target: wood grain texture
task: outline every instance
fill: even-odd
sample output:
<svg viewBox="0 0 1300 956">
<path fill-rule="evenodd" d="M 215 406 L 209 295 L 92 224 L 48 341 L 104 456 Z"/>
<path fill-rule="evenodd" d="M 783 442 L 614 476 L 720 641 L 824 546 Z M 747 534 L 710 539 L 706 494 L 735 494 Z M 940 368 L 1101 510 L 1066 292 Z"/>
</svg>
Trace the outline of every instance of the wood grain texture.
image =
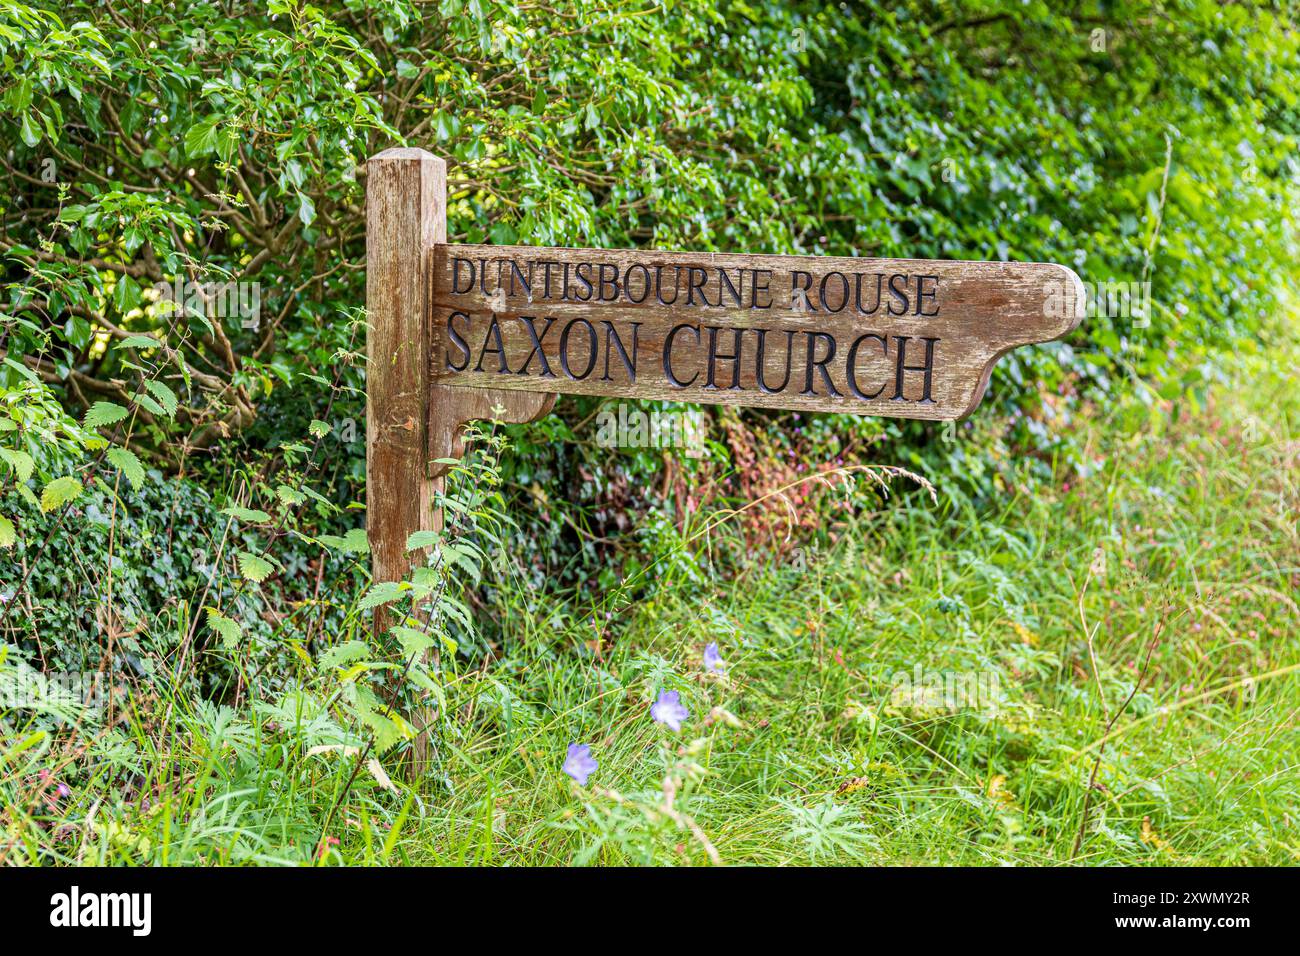
<svg viewBox="0 0 1300 956">
<path fill-rule="evenodd" d="M 366 398 L 367 442 L 367 529 L 375 581 L 404 580 L 418 557 L 406 553 L 406 541 L 411 533 L 432 527 L 434 489 L 426 470 L 429 421 L 428 391 L 429 343 L 426 327 L 426 284 L 420 267 L 436 242 L 445 242 L 445 162 L 420 149 L 389 149 L 367 160 L 367 375 Z M 375 628 L 382 631 L 386 622 L 382 607 L 375 614 Z"/>
<path fill-rule="evenodd" d="M 549 413 L 557 397 L 552 393 L 449 386 L 431 382 L 429 388 L 428 475 L 433 478 L 444 475 L 450 466 L 440 460 L 460 459 L 464 453 L 463 433 L 465 424 L 477 420 L 493 419 L 511 423 L 520 423 L 532 421 Z"/>
<path fill-rule="evenodd" d="M 994 362 L 1012 348 L 1059 338 L 1079 325 L 1085 302 L 1082 285 L 1072 270 L 1056 264 L 743 255 L 442 244 L 434 248 L 429 290 L 431 378 L 440 385 L 646 398 L 938 420 L 966 417 L 985 394 Z"/>
</svg>

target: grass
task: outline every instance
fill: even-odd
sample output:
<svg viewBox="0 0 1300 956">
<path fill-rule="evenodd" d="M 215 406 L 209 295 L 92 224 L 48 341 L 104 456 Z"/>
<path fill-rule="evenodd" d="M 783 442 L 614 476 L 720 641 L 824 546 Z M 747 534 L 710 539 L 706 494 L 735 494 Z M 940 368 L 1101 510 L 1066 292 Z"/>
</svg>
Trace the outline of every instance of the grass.
<svg viewBox="0 0 1300 956">
<path fill-rule="evenodd" d="M 922 498 L 850 518 L 835 547 L 790 561 L 756 561 L 726 574 L 713 573 L 707 557 L 738 550 L 737 522 L 724 523 L 654 570 L 648 596 L 595 608 L 514 583 L 491 606 L 505 639 L 492 660 L 448 670 L 430 775 L 411 788 L 392 764 L 339 748 L 311 751 L 304 728 L 324 719 L 283 686 L 235 706 L 139 695 L 122 724 L 45 734 L 15 711 L 0 720 L 1 859 L 8 863 L 711 864 L 1288 864 L 1299 858 L 1300 556 L 1295 425 L 1300 409 L 1288 355 L 1243 357 L 1202 409 L 1131 398 L 1076 419 L 1090 472 L 1007 496 L 991 511 L 959 507 Z M 691 715 L 678 735 L 650 719 L 649 704 L 661 689 L 678 690 Z M 568 744 L 587 742 L 600 765 L 582 788 L 560 771 Z M 717 641 L 726 673 L 705 673 L 701 651 Z"/>
</svg>

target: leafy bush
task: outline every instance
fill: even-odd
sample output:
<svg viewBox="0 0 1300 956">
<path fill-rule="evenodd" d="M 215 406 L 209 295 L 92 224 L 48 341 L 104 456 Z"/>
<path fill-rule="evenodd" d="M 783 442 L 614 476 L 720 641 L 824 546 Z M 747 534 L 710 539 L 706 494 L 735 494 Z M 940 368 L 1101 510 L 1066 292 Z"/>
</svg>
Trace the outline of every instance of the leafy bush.
<svg viewBox="0 0 1300 956">
<path fill-rule="evenodd" d="M 40 528 L 41 495 L 53 514 L 75 501 L 90 469 L 185 474 L 222 497 L 232 474 L 254 475 L 255 509 L 283 503 L 284 471 L 294 500 L 315 495 L 339 509 L 363 497 L 360 305 L 364 297 L 363 160 L 395 142 L 426 147 L 449 160 L 449 232 L 455 240 L 736 251 L 1061 260 L 1095 283 L 1151 283 L 1150 305 L 1135 315 L 1095 315 L 1071 341 L 1006 357 L 977 424 L 937 437 L 934 426 L 827 418 L 795 438 L 792 415 L 712 413 L 711 459 L 693 463 L 654 453 L 612 457 L 589 441 L 595 401 L 566 399 L 553 421 L 512 431 L 519 447 L 506 472 L 531 510 L 524 535 L 538 563 L 575 586 L 595 579 L 610 558 L 607 540 L 632 513 L 681 524 L 701 496 L 765 490 L 787 479 L 773 457 L 883 459 L 946 475 L 949 494 L 1001 494 L 1019 457 L 1079 456 L 1058 439 L 1080 402 L 1105 401 L 1121 388 L 1192 400 L 1216 374 L 1216 354 L 1252 337 L 1293 280 L 1297 35 L 1276 6 L 1193 0 L 1053 3 L 987 0 L 957 10 L 932 0 L 846 5 L 695 0 L 664 7 L 576 0 L 554 10 L 483 0 L 152 4 L 127 11 L 96 3 L 0 2 L 0 52 L 7 69 L 0 105 L 4 173 L 0 390 L 71 411 L 84 427 L 64 430 L 60 454 L 36 453 L 34 422 L 0 433 L 0 447 L 32 459 L 3 469 L 11 491 L 0 541 Z M 332 530 L 345 519 L 316 501 L 303 530 Z M 297 448 L 307 433 L 328 443 L 307 477 Z"/>
</svg>

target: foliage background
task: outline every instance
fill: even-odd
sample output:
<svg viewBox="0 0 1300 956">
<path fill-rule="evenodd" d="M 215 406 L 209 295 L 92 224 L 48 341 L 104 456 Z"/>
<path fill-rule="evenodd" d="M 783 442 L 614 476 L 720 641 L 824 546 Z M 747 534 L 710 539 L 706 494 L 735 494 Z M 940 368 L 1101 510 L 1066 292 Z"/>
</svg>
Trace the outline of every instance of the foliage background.
<svg viewBox="0 0 1300 956">
<path fill-rule="evenodd" d="M 769 3 L 738 0 L 521 2 L 272 2 L 0 3 L 0 175 L 7 184 L 0 202 L 0 630 L 24 652 L 73 670 L 98 660 L 142 676 L 172 669 L 216 699 L 240 694 L 246 674 L 281 675 L 285 659 L 320 653 L 353 624 L 345 597 L 364 585 L 364 314 L 363 161 L 391 144 L 420 145 L 449 161 L 453 240 L 780 253 L 1061 261 L 1092 282 L 1151 281 L 1151 321 L 1095 315 L 1069 341 L 1015 353 L 998 364 L 990 399 L 955 438 L 923 424 L 708 409 L 710 454 L 699 462 L 654 450 L 613 454 L 594 445 L 593 400 L 568 398 L 543 422 L 511 429 L 502 490 L 519 527 L 501 531 L 527 583 L 568 590 L 585 602 L 642 573 L 707 505 L 759 497 L 824 463 L 898 462 L 931 477 L 954 508 L 978 507 L 1099 463 L 1069 428 L 1079 414 L 1126 399 L 1194 411 L 1233 353 L 1269 348 L 1274 317 L 1296 282 L 1297 35 L 1288 3 L 1182 0 Z M 837 536 L 831 495 L 798 500 L 797 535 L 787 535 L 783 509 L 754 509 L 723 568 Z M 176 314 L 158 296 L 177 283 L 258 282 L 259 316 Z M 492 640 L 491 590 L 471 608 Z M 247 641 L 242 663 L 213 652 L 219 642 Z M 460 627 L 461 653 L 482 648 Z"/>
<path fill-rule="evenodd" d="M 364 500 L 359 305 L 364 302 L 363 160 L 394 142 L 425 146 L 451 163 L 451 233 L 455 240 L 787 253 L 1045 260 L 1069 263 L 1089 282 L 1152 281 L 1150 328 L 1103 316 L 1090 321 L 1072 341 L 1012 355 L 1000 363 L 978 441 L 938 446 L 928 426 L 826 419 L 799 431 L 801 457 L 859 453 L 935 467 L 961 494 L 999 491 L 998 459 L 1055 453 L 1053 435 L 1078 405 L 1145 381 L 1165 398 L 1194 394 L 1215 374 L 1212 354 L 1254 334 L 1292 276 L 1296 37 L 1283 4 L 1133 3 L 796 4 L 575 2 L 557 9 L 502 3 L 178 3 L 25 5 L 4 0 L 0 45 L 7 71 L 1 105 L 5 140 L 3 386 L 20 413 L 2 440 L 32 457 L 32 488 L 87 468 L 79 453 L 96 443 L 46 403 L 38 412 L 20 390 L 52 395 L 75 418 L 100 399 L 133 411 L 107 435 L 146 466 L 196 482 L 222 499 L 284 465 L 277 452 L 317 419 L 332 426 L 327 455 L 312 483 L 334 504 Z M 577 504 L 581 527 L 602 538 L 616 513 L 681 510 L 660 454 L 606 456 L 571 425 L 589 419 L 590 401 L 564 400 L 557 418 L 518 433 L 511 478 Z M 157 302 L 156 283 L 258 281 L 259 320 L 180 321 Z M 726 471 L 741 430 L 774 462 L 795 430 L 789 417 L 747 412 L 736 429 L 718 429 L 712 471 Z M 543 554 L 552 568 L 583 541 L 571 530 L 551 534 Z M 36 528 L 30 499 L 5 510 L 26 549 Z M 175 412 L 143 386 L 151 379 L 175 397 Z M 1182 359 L 1176 378 L 1161 378 L 1173 355 Z"/>
</svg>

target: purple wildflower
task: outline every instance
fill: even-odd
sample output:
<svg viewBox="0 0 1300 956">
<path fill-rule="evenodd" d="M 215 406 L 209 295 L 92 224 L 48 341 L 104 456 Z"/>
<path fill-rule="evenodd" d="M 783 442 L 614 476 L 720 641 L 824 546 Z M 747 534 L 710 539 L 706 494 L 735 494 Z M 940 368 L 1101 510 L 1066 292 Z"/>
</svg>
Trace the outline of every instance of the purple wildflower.
<svg viewBox="0 0 1300 956">
<path fill-rule="evenodd" d="M 665 725 L 675 732 L 681 731 L 681 722 L 689 716 L 689 711 L 680 703 L 678 691 L 661 691 L 656 701 L 651 707 L 651 716 L 657 722 Z"/>
<path fill-rule="evenodd" d="M 703 663 L 707 672 L 712 673 L 722 673 L 724 670 L 724 664 L 721 658 L 718 646 L 716 642 L 711 642 L 706 645 L 703 656 Z"/>
<path fill-rule="evenodd" d="M 590 745 L 573 743 L 568 746 L 567 756 L 562 767 L 563 772 L 568 775 L 580 785 L 585 786 L 589 777 L 598 767 L 598 763 L 591 755 Z"/>
</svg>

